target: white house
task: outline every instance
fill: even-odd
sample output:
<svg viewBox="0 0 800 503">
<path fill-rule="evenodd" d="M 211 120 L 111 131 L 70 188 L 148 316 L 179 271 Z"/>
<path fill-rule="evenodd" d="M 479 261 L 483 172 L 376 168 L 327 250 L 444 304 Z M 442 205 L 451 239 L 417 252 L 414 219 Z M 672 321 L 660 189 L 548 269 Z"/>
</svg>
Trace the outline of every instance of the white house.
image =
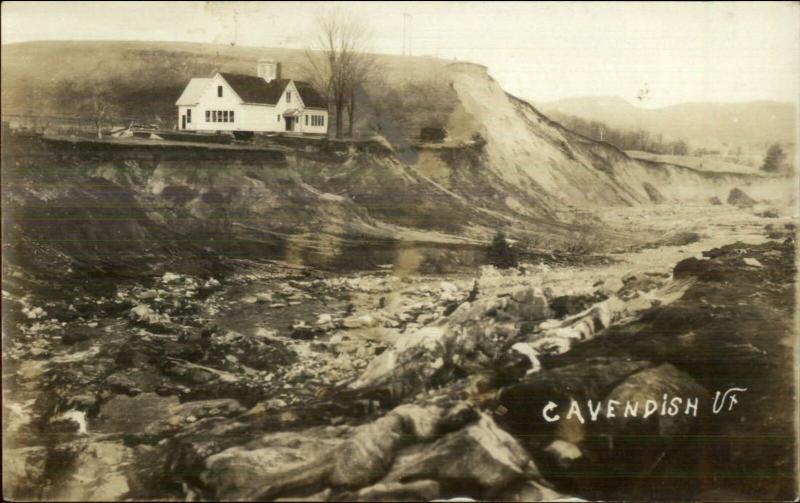
<svg viewBox="0 0 800 503">
<path fill-rule="evenodd" d="M 210 78 L 192 78 L 177 101 L 178 113 L 178 126 L 180 130 L 208 131 L 295 132 L 313 134 L 327 134 L 328 112 L 327 101 L 306 82 L 280 78 L 280 64 L 270 60 L 259 60 L 257 67 L 257 76 L 219 72 Z"/>
</svg>

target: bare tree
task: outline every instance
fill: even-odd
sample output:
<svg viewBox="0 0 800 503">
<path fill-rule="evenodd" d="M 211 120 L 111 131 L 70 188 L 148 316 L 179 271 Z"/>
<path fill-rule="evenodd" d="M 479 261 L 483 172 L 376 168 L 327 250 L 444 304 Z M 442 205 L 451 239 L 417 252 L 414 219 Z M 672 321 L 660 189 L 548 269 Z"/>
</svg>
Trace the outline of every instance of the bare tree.
<svg viewBox="0 0 800 503">
<path fill-rule="evenodd" d="M 355 119 L 356 103 L 358 90 L 363 87 L 375 67 L 375 58 L 366 52 L 372 36 L 362 21 L 349 12 L 336 8 L 323 13 L 316 19 L 316 41 L 311 50 L 305 51 L 311 81 L 314 86 L 324 91 L 333 107 L 335 118 L 335 133 L 337 138 L 342 138 L 344 134 L 344 113 L 346 108 L 348 117 L 348 133 L 352 138 Z"/>
<path fill-rule="evenodd" d="M 90 93 L 87 99 L 91 108 L 92 117 L 95 127 L 98 139 L 102 139 L 102 126 L 109 113 L 112 106 L 112 102 L 109 98 L 109 94 L 105 85 L 100 84 L 90 86 Z"/>
</svg>

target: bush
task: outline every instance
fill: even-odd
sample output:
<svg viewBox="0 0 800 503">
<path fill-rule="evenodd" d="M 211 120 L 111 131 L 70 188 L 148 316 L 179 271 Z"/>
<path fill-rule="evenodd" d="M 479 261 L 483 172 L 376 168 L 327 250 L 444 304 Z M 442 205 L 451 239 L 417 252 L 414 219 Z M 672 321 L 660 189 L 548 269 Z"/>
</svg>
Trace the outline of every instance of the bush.
<svg viewBox="0 0 800 503">
<path fill-rule="evenodd" d="M 765 156 L 764 161 L 761 167 L 761 170 L 771 173 L 778 173 L 786 170 L 786 154 L 779 144 L 776 143 L 770 146 Z"/>
<path fill-rule="evenodd" d="M 489 263 L 500 269 L 505 269 L 517 266 L 518 263 L 515 251 L 511 247 L 508 243 L 503 232 L 497 232 L 487 250 L 487 255 Z"/>
</svg>

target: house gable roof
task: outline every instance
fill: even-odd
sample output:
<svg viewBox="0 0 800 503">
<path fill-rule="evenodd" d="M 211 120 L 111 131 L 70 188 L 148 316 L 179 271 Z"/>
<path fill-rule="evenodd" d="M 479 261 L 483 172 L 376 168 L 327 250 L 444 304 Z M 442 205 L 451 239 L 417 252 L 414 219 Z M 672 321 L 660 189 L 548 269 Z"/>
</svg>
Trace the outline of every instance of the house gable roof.
<svg viewBox="0 0 800 503">
<path fill-rule="evenodd" d="M 247 75 L 228 73 L 219 73 L 239 96 L 246 103 L 266 104 L 273 105 L 277 103 L 286 87 L 289 83 L 291 79 L 274 79 L 268 83 L 261 77 Z"/>
<path fill-rule="evenodd" d="M 220 73 L 221 77 L 228 83 L 242 100 L 246 103 L 276 105 L 288 85 L 293 82 L 305 107 L 327 109 L 327 102 L 309 83 L 287 79 L 275 79 L 269 82 L 260 77 L 248 75 L 229 73 Z"/>
<path fill-rule="evenodd" d="M 328 107 L 327 100 L 316 91 L 309 83 L 301 81 L 294 81 L 295 86 L 306 108 L 310 108 L 327 109 Z"/>
<path fill-rule="evenodd" d="M 190 106 L 198 104 L 201 97 L 206 88 L 212 79 L 210 78 L 192 78 L 176 102 L 176 106 Z"/>
</svg>

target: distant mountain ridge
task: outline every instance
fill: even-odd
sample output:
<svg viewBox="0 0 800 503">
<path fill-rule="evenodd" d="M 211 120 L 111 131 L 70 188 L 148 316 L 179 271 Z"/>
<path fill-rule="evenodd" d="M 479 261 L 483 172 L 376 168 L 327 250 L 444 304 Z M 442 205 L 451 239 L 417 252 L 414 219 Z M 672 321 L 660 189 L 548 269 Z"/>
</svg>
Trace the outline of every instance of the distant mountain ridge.
<svg viewBox="0 0 800 503">
<path fill-rule="evenodd" d="M 651 109 L 637 106 L 620 97 L 612 96 L 582 97 L 557 100 L 539 105 L 543 111 L 556 117 L 560 114 L 570 115 L 602 122 L 611 127 L 623 129 L 644 129 L 653 134 L 661 134 L 668 138 L 686 140 L 694 147 L 719 146 L 723 144 L 762 147 L 764 143 L 779 142 L 793 142 L 795 137 L 796 117 L 796 105 L 790 102 L 762 101 L 740 102 L 692 102 Z"/>
</svg>

